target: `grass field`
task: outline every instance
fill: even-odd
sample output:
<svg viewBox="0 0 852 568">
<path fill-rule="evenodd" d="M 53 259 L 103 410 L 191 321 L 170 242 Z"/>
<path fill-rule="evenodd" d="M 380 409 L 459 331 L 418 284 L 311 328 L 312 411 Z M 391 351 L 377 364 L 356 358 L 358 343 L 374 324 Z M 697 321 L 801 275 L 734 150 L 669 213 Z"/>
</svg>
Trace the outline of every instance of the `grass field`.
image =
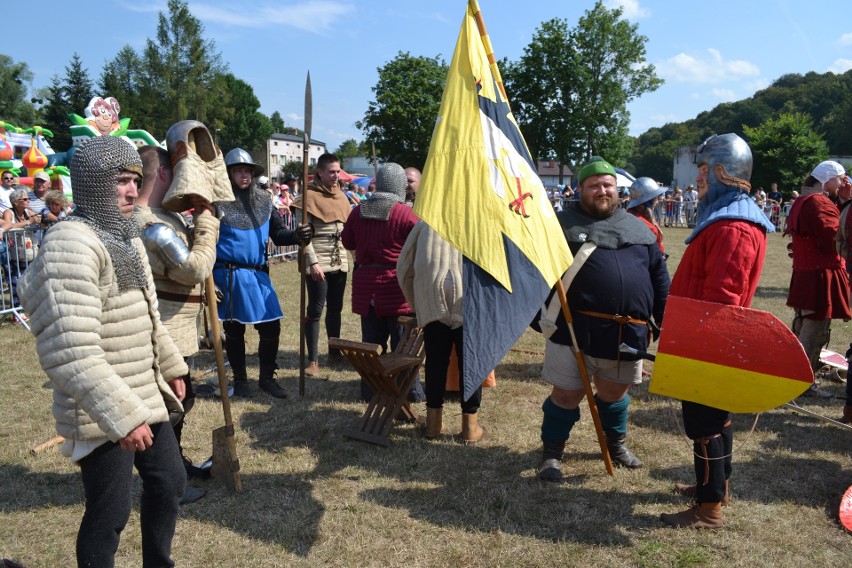
<svg viewBox="0 0 852 568">
<path fill-rule="evenodd" d="M 692 445 L 683 435 L 678 402 L 647 394 L 647 384 L 632 392 L 629 445 L 647 466 L 639 470 L 606 475 L 587 410 L 575 428 L 566 454 L 565 483 L 543 484 L 534 477 L 540 451 L 541 404 L 550 389 L 540 381 L 542 337 L 529 330 L 496 369 L 497 387 L 485 391 L 479 422 L 489 431 L 483 443 L 466 447 L 447 438 L 427 443 L 413 424 L 396 426 L 388 449 L 349 440 L 341 435 L 362 413 L 355 372 L 322 368 L 322 378 L 308 380 L 305 398 L 297 395 L 298 327 L 298 277 L 294 263 L 274 264 L 271 271 L 285 311 L 279 365 L 290 400 L 277 401 L 259 392 L 250 400 L 232 403 L 244 491 L 230 496 L 216 480 L 203 483 L 209 494 L 182 509 L 172 552 L 178 567 L 245 566 L 529 566 L 682 567 L 691 566 L 840 567 L 852 563 L 852 536 L 839 525 L 836 514 L 842 493 L 852 484 L 852 432 L 781 408 L 761 415 L 737 415 L 731 506 L 725 510 L 726 528 L 714 533 L 663 527 L 658 514 L 678 510 L 688 503 L 672 492 L 673 482 L 691 480 Z M 82 510 L 82 488 L 77 469 L 54 448 L 34 457 L 30 448 L 54 436 L 50 391 L 35 354 L 33 338 L 19 326 L 6 323 L 0 329 L 3 369 L 0 389 L 0 554 L 32 567 L 61 567 L 74 565 L 74 542 Z M 769 252 L 754 306 L 789 322 L 792 311 L 785 304 L 790 267 L 785 238 L 769 235 Z M 186 454 L 198 461 L 211 452 L 210 432 L 223 423 L 220 403 L 201 398 L 191 414 L 184 435 Z M 141 566 L 139 519 L 136 506 L 118 552 L 117 566 Z M 680 260 L 687 229 L 665 229 L 671 274 Z M 807 408 L 836 418 L 843 403 L 838 399 L 800 399 Z M 851 324 L 835 321 L 830 346 L 843 354 L 852 338 Z M 460 409 L 455 402 L 445 406 L 445 426 L 450 434 L 460 430 Z M 360 340 L 359 322 L 346 305 L 343 337 Z M 212 359 L 207 354 L 196 361 L 197 368 L 210 368 Z M 249 354 L 255 353 L 257 335 L 249 330 Z M 249 377 L 257 378 L 256 357 L 250 359 Z M 828 383 L 827 388 L 840 397 L 845 387 Z"/>
</svg>

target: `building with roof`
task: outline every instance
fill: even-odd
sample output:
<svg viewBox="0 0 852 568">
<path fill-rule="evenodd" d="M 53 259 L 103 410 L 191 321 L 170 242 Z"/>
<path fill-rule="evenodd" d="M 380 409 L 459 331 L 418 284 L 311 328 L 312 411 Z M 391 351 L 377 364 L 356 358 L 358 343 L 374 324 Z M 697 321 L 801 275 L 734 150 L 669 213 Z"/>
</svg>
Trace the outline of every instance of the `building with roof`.
<svg viewBox="0 0 852 568">
<path fill-rule="evenodd" d="M 304 137 L 300 134 L 293 134 L 275 133 L 267 140 L 265 149 L 251 152 L 252 157 L 265 168 L 266 174 L 273 179 L 283 177 L 283 166 L 294 161 L 299 162 L 303 161 L 303 153 Z M 309 142 L 309 148 L 308 161 L 310 166 L 315 166 L 319 156 L 327 152 L 326 143 L 312 138 Z"/>
</svg>

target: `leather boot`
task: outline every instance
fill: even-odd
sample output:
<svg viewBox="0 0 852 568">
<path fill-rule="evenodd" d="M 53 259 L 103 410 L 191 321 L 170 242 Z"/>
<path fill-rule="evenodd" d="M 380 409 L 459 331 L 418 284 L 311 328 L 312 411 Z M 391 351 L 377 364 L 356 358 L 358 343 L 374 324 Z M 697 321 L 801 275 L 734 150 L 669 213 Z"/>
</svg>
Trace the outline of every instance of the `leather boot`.
<svg viewBox="0 0 852 568">
<path fill-rule="evenodd" d="M 631 469 L 642 468 L 643 462 L 636 457 L 625 445 L 625 434 L 607 434 L 607 445 L 610 456 L 613 463 Z"/>
<path fill-rule="evenodd" d="M 478 424 L 478 415 L 463 413 L 462 416 L 462 430 L 459 436 L 459 442 L 466 444 L 474 444 L 480 441 L 485 435 L 484 431 Z"/>
<path fill-rule="evenodd" d="M 442 408 L 427 408 L 426 423 L 426 428 L 424 436 L 427 439 L 435 439 L 439 437 L 443 430 L 442 419 Z"/>
<path fill-rule="evenodd" d="M 679 483 L 675 483 L 675 492 L 681 495 L 694 499 L 696 495 L 696 487 L 697 486 Z M 726 480 L 725 485 L 725 494 L 721 502 L 722 506 L 728 506 L 729 502 L 729 480 Z"/>
<path fill-rule="evenodd" d="M 838 421 L 848 424 L 852 424 L 852 404 L 845 404 L 843 411 L 843 416 Z"/>
<path fill-rule="evenodd" d="M 724 525 L 720 502 L 715 502 L 711 503 L 701 503 L 679 513 L 671 514 L 662 513 L 660 519 L 667 524 L 676 527 L 702 529 L 719 529 Z"/>
<path fill-rule="evenodd" d="M 543 442 L 542 460 L 538 470 L 538 476 L 540 480 L 554 482 L 558 482 L 562 480 L 562 473 L 561 469 L 566 441 L 560 441 L 558 442 Z"/>
<path fill-rule="evenodd" d="M 251 397 L 251 391 L 249 387 L 247 376 L 245 368 L 242 369 L 232 368 L 234 380 L 234 397 L 248 398 Z"/>
<path fill-rule="evenodd" d="M 274 377 L 275 371 L 277 368 L 277 364 L 269 366 L 262 366 L 260 370 L 259 387 L 273 397 L 280 399 L 286 399 L 287 395 L 283 388 L 278 384 Z"/>
</svg>

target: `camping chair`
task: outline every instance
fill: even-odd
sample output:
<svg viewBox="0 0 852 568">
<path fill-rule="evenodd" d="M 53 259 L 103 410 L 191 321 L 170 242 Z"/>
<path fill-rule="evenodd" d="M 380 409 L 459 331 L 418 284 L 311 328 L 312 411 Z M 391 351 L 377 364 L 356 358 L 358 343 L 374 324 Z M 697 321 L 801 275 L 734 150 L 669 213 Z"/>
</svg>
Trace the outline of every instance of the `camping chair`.
<svg viewBox="0 0 852 568">
<path fill-rule="evenodd" d="M 343 432 L 347 437 L 385 446 L 389 446 L 388 437 L 397 415 L 401 414 L 403 420 L 414 423 L 418 418 L 409 405 L 408 398 L 424 358 L 423 334 L 415 319 L 410 317 L 399 317 L 399 323 L 405 328 L 396 350 L 389 353 L 381 353 L 381 347 L 377 344 L 360 342 L 336 338 L 328 338 L 329 349 L 338 349 L 346 358 L 371 389 L 373 394 L 358 428 L 348 428 Z"/>
</svg>

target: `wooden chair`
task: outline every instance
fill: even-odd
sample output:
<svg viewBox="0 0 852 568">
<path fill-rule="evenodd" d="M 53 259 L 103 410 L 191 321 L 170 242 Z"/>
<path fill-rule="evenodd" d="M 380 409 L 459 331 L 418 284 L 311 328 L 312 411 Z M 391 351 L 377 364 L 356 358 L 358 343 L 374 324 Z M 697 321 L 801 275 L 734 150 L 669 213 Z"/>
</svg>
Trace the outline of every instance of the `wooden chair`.
<svg viewBox="0 0 852 568">
<path fill-rule="evenodd" d="M 399 322 L 405 329 L 395 352 L 381 353 L 381 347 L 377 344 L 360 342 L 336 338 L 328 338 L 329 349 L 338 349 L 346 358 L 371 389 L 373 394 L 358 428 L 348 428 L 343 432 L 347 437 L 385 446 L 389 446 L 388 437 L 396 418 L 400 413 L 404 421 L 415 422 L 418 418 L 409 405 L 408 398 L 425 355 L 424 351 L 422 330 L 417 325 L 416 319 L 409 317 L 400 317 Z"/>
</svg>

